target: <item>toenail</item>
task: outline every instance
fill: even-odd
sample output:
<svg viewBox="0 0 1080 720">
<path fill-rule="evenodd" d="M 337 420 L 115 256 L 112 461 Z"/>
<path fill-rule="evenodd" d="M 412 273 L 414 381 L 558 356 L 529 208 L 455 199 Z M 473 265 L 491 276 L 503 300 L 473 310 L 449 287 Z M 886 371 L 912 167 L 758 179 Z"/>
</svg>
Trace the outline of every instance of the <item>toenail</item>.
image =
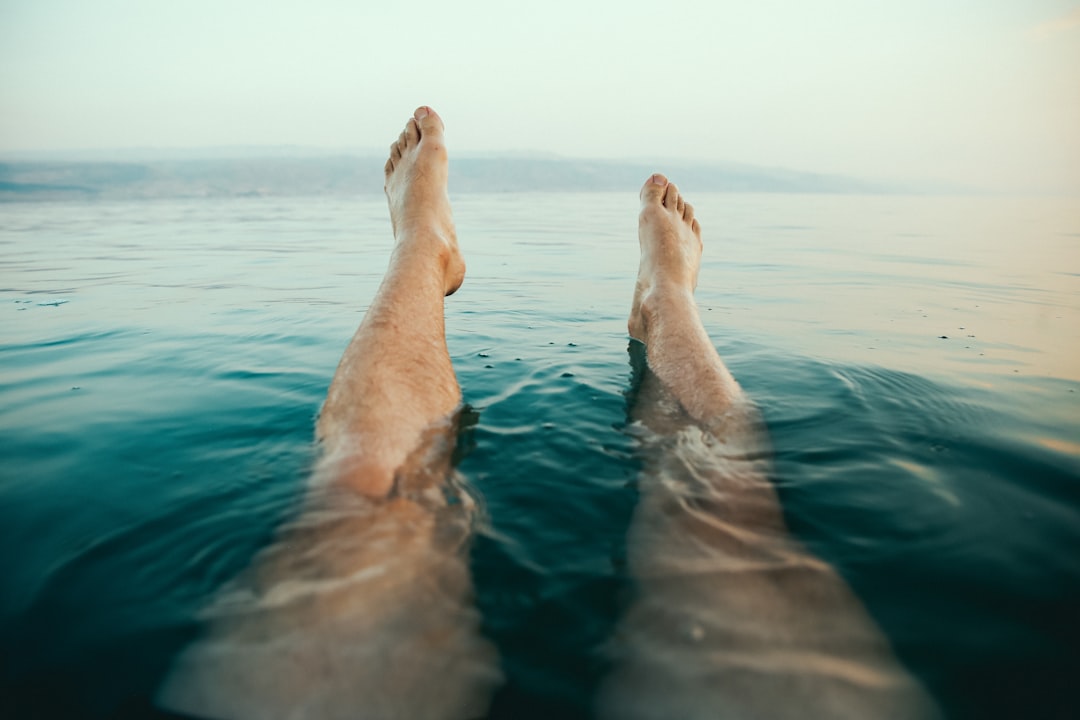
<svg viewBox="0 0 1080 720">
<path fill-rule="evenodd" d="M 651 182 L 655 184 L 662 186 L 667 184 L 667 180 L 663 175 L 659 174 L 653 174 L 651 178 Z"/>
<path fill-rule="evenodd" d="M 430 112 L 426 106 L 421 106 L 423 107 L 418 108 L 414 115 L 415 119 L 420 120 L 428 116 Z"/>
</svg>

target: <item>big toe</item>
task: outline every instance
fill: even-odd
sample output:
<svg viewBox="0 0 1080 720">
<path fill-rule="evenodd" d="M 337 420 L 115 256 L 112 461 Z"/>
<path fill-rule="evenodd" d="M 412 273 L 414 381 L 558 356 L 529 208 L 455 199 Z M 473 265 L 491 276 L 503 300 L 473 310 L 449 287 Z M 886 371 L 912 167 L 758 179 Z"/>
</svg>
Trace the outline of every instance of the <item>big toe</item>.
<svg viewBox="0 0 1080 720">
<path fill-rule="evenodd" d="M 658 205 L 662 204 L 665 192 L 669 183 L 668 179 L 663 175 L 659 173 L 655 173 L 649 178 L 641 189 L 640 196 L 643 204 L 653 204 Z"/>
<path fill-rule="evenodd" d="M 419 127 L 421 139 L 427 137 L 436 138 L 441 137 L 444 131 L 445 127 L 441 118 L 433 109 L 428 106 L 420 106 L 414 113 L 414 117 Z"/>
</svg>

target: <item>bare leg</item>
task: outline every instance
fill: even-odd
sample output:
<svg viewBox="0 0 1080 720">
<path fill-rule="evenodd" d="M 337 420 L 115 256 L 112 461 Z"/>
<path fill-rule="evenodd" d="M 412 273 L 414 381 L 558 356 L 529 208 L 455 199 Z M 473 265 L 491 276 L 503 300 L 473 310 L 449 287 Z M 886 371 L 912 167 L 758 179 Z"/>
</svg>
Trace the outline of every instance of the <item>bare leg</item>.
<svg viewBox="0 0 1080 720">
<path fill-rule="evenodd" d="M 316 429 L 333 474 L 367 496 L 384 496 L 391 490 L 394 474 L 417 445 L 422 432 L 437 421 L 450 416 L 460 401 L 460 392 L 446 346 L 442 300 L 460 286 L 466 269 L 457 245 L 447 191 L 447 154 L 440 117 L 422 107 L 410 122 L 391 148 L 386 167 L 386 189 L 396 244 L 386 277 L 341 361 L 331 385 Z"/>
<path fill-rule="evenodd" d="M 630 335 L 646 344 L 647 364 L 633 412 L 643 454 L 641 497 L 629 538 L 630 565 L 639 590 L 616 635 L 616 669 L 601 695 L 601 710 L 611 718 L 906 718 L 932 716 L 934 709 L 917 684 L 899 665 L 872 619 L 834 570 L 805 551 L 787 534 L 778 500 L 767 478 L 767 439 L 757 413 L 723 363 L 703 328 L 693 297 L 702 248 L 701 229 L 692 208 L 663 176 L 653 175 L 643 188 L 639 225 L 641 263 L 629 325 Z"/>
<path fill-rule="evenodd" d="M 450 460 L 454 442 L 454 414 L 461 397 L 445 343 L 443 299 L 461 285 L 465 268 L 456 241 L 446 187 L 448 163 L 441 119 L 428 108 L 419 108 L 391 149 L 386 168 L 386 189 L 396 244 L 385 279 L 342 359 L 330 387 L 316 430 L 324 452 L 302 513 L 207 612 L 208 635 L 181 656 L 158 696 L 162 705 L 213 718 L 473 718 L 484 714 L 500 675 L 493 647 L 480 637 L 467 562 L 473 504 L 453 478 Z"/>
</svg>

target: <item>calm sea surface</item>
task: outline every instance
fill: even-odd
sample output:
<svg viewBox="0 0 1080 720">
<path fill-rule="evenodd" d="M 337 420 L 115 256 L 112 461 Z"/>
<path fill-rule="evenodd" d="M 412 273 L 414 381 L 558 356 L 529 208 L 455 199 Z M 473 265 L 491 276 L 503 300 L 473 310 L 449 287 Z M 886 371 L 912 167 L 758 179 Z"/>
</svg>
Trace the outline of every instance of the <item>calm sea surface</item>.
<svg viewBox="0 0 1080 720">
<path fill-rule="evenodd" d="M 775 481 L 792 530 L 814 551 L 837 566 L 887 633 L 901 659 L 954 718 L 1067 718 L 1080 714 L 1080 367 L 1080 202 L 1063 200 L 693 194 L 705 231 L 705 258 L 697 295 L 707 329 L 730 368 L 764 411 L 775 451 Z M 196 633 L 195 613 L 268 542 L 300 496 L 313 458 L 313 422 L 335 368 L 387 265 L 391 233 L 382 197 L 354 199 L 269 199 L 0 205 L 0 711 L 6 718 L 136 716 L 175 655 Z M 596 687 L 606 671 L 603 649 L 626 598 L 621 558 L 639 469 L 632 438 L 624 431 L 630 371 L 625 324 L 637 263 L 635 190 L 622 194 L 465 195 L 454 199 L 459 235 L 469 268 L 465 286 L 446 303 L 449 346 L 466 400 L 478 416 L 461 441 L 469 451 L 459 466 L 487 507 L 471 558 L 486 633 L 500 649 L 507 683 L 495 698 L 491 718 L 589 718 Z"/>
</svg>

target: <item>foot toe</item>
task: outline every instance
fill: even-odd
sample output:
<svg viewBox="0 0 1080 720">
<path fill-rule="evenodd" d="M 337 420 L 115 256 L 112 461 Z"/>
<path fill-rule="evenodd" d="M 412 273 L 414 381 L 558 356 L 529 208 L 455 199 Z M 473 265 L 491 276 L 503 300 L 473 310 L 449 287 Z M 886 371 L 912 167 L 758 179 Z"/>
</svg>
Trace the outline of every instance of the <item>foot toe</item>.
<svg viewBox="0 0 1080 720">
<path fill-rule="evenodd" d="M 698 220 L 696 218 L 691 222 L 691 227 L 694 233 L 700 237 L 701 230 L 701 226 Z"/>
<path fill-rule="evenodd" d="M 406 126 L 405 133 L 404 132 L 408 146 L 416 145 L 419 141 L 420 135 L 419 127 L 415 118 L 410 118 Z"/>
<path fill-rule="evenodd" d="M 664 193 L 668 185 L 668 180 L 664 175 L 658 173 L 651 175 L 640 191 L 640 196 L 643 203 L 648 203 L 661 204 L 663 199 Z"/>
<path fill-rule="evenodd" d="M 673 183 L 669 183 L 664 198 L 663 204 L 668 210 L 677 211 L 679 202 L 681 198 L 677 186 Z"/>
<path fill-rule="evenodd" d="M 688 223 L 692 222 L 694 218 L 694 213 L 693 206 L 688 202 L 686 202 L 683 211 L 683 219 Z"/>
<path fill-rule="evenodd" d="M 402 155 L 401 150 L 397 142 L 391 144 L 390 149 L 390 157 L 391 161 L 396 162 L 401 159 Z"/>
<path fill-rule="evenodd" d="M 443 134 L 445 127 L 440 117 L 433 109 L 428 106 L 420 106 L 414 113 L 414 118 L 417 122 L 420 138 L 438 136 Z"/>
</svg>

